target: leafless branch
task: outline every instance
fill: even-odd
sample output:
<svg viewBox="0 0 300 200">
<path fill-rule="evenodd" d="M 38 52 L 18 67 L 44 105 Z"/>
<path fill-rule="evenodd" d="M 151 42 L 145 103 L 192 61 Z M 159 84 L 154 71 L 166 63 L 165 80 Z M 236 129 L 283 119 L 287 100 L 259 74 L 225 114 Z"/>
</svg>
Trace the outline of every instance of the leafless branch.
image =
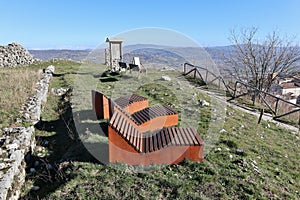
<svg viewBox="0 0 300 200">
<path fill-rule="evenodd" d="M 297 63 L 300 59 L 300 48 L 294 44 L 293 39 L 287 38 L 281 38 L 275 30 L 264 39 L 266 40 L 257 40 L 256 36 L 258 29 L 254 27 L 249 29 L 243 29 L 238 33 L 234 30 L 231 31 L 230 40 L 234 46 L 234 50 L 227 60 L 233 66 L 233 70 L 236 78 L 240 80 L 245 81 L 261 90 L 268 91 L 279 73 L 287 73 L 295 69 Z"/>
</svg>

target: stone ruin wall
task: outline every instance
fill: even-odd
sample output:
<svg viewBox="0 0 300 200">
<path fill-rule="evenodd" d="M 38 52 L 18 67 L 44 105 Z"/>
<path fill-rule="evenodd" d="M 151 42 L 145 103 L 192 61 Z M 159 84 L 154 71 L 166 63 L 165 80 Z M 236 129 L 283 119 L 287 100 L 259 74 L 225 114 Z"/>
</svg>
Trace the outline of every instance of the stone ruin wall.
<svg viewBox="0 0 300 200">
<path fill-rule="evenodd" d="M 3 133 L 0 137 L 0 200 L 13 199 L 18 199 L 20 195 L 20 191 L 25 181 L 25 175 L 26 161 L 30 161 L 31 154 L 34 150 L 35 144 L 34 124 L 39 121 L 40 117 L 42 104 L 46 102 L 47 96 L 50 80 L 54 72 L 54 66 L 49 66 L 44 72 L 40 80 L 37 82 L 34 95 L 27 100 L 26 104 L 22 107 L 21 112 L 22 119 L 20 119 L 20 122 L 25 122 L 31 124 L 29 127 L 12 127 L 3 129 Z"/>
<path fill-rule="evenodd" d="M 17 43 L 12 43 L 5 46 L 0 46 L 0 67 L 9 67 L 24 66 L 32 64 L 37 60 L 33 58 L 33 57 L 24 47 Z"/>
</svg>

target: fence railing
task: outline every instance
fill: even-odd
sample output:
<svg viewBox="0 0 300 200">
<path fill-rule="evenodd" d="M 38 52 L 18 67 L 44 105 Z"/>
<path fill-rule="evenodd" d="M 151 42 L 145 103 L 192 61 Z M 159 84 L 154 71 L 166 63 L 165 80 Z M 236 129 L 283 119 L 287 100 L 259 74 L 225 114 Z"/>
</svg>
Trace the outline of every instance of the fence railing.
<svg viewBox="0 0 300 200">
<path fill-rule="evenodd" d="M 269 109 L 273 116 L 273 119 L 277 120 L 280 118 L 296 113 L 300 111 L 300 105 L 291 102 L 282 98 L 269 93 L 265 91 L 260 90 L 248 84 L 238 80 L 233 84 L 233 88 L 224 80 L 222 76 L 217 75 L 207 69 L 203 67 L 193 65 L 189 63 L 184 63 L 183 72 L 185 76 L 190 75 L 195 79 L 199 78 L 205 85 L 213 85 L 220 89 L 225 89 L 229 98 L 227 101 L 231 101 L 235 99 L 240 98 L 244 96 L 251 96 L 252 103 L 255 105 L 255 103 L 258 99 L 264 106 Z M 300 115 L 292 117 L 295 119 L 297 117 L 298 123 L 300 123 Z"/>
<path fill-rule="evenodd" d="M 195 66 L 189 63 L 184 63 L 183 74 L 186 76 L 193 73 L 193 78 L 196 79 L 198 74 L 198 76 L 202 82 L 206 85 L 212 85 L 218 87 L 216 88 L 220 90 L 222 89 L 226 91 L 230 96 L 232 96 L 233 90 L 225 81 L 222 76 L 219 76 L 205 68 L 199 66 Z M 191 67 L 189 70 L 188 67 Z"/>
</svg>

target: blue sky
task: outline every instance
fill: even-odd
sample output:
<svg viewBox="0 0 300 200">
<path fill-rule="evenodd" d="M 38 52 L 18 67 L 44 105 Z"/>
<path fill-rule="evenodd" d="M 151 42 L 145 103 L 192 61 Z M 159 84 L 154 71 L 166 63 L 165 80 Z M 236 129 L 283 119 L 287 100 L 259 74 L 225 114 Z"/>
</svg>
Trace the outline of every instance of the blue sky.
<svg viewBox="0 0 300 200">
<path fill-rule="evenodd" d="M 107 1 L 53 0 L 49 1 L 35 0 L 0 0 L 0 45 L 5 45 L 11 42 L 18 42 L 26 47 L 30 49 L 69 48 L 77 49 L 92 48 L 104 42 L 106 37 L 115 35 L 121 32 L 137 28 L 150 27 L 158 27 L 176 30 L 192 38 L 203 46 L 218 46 L 231 44 L 228 39 L 231 29 L 237 29 L 251 27 L 255 26 L 259 28 L 259 37 L 263 37 L 268 33 L 274 30 L 278 31 L 283 35 L 292 35 L 296 36 L 296 42 L 300 41 L 300 0 L 198 0 L 193 1 L 187 0 L 183 1 L 167 0 L 117 0 Z"/>
</svg>

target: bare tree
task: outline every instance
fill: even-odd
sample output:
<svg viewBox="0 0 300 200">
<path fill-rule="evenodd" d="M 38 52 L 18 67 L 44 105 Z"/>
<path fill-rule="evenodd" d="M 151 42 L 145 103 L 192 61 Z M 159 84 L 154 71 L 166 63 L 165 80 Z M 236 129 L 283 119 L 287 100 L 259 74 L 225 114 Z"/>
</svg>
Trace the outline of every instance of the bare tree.
<svg viewBox="0 0 300 200">
<path fill-rule="evenodd" d="M 248 29 L 245 29 L 238 33 L 235 30 L 231 31 L 230 39 L 234 46 L 234 49 L 228 59 L 234 70 L 234 75 L 238 80 L 245 81 L 260 90 L 269 91 L 272 84 L 280 73 L 288 73 L 295 69 L 300 56 L 299 47 L 293 43 L 293 39 L 279 37 L 278 33 L 274 31 L 263 40 L 257 40 L 255 36 L 256 36 L 258 29 L 256 28 L 252 28 Z"/>
</svg>

